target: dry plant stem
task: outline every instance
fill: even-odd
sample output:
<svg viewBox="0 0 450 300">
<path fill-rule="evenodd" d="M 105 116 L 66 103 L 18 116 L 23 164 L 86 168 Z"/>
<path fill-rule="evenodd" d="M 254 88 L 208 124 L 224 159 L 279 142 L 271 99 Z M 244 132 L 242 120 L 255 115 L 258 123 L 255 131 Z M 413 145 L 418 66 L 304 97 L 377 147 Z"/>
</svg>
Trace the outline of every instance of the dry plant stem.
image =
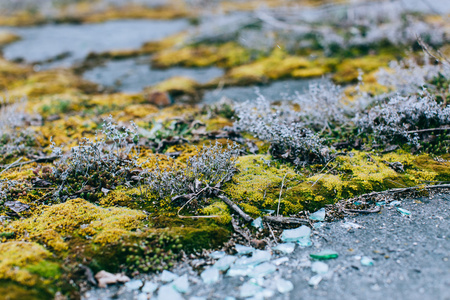
<svg viewBox="0 0 450 300">
<path fill-rule="evenodd" d="M 240 217 L 241 217 L 247 222 L 252 222 L 253 220 L 253 218 L 252 218 L 238 207 L 235 203 L 233 203 L 230 199 L 223 195 L 220 195 L 219 198 L 223 201 L 233 210 L 237 213 L 238 213 Z"/>
<path fill-rule="evenodd" d="M 89 282 L 93 285 L 96 286 L 97 284 L 96 279 L 95 281 L 94 275 L 91 269 L 88 267 L 84 265 L 80 264 L 79 267 L 85 271 L 85 275 L 88 281 Z"/>
<path fill-rule="evenodd" d="M 269 223 L 266 222 L 266 224 L 270 231 L 273 238 L 275 244 L 278 244 L 277 240 L 271 227 Z"/>
<path fill-rule="evenodd" d="M 284 186 L 284 182 L 287 175 L 287 172 L 283 178 L 282 183 L 280 190 L 279 197 L 279 198 L 277 210 L 277 216 L 279 216 L 279 212 L 281 200 L 282 192 Z"/>
<path fill-rule="evenodd" d="M 310 225 L 310 222 L 307 220 L 302 219 L 298 218 L 287 217 L 277 216 L 279 217 L 271 216 L 264 216 L 263 218 L 266 222 L 270 223 L 287 224 L 295 224 Z"/>
<path fill-rule="evenodd" d="M 333 161 L 335 157 L 332 158 L 332 159 L 328 161 L 326 165 L 324 167 L 318 174 L 322 173 L 327 167 L 329 164 L 329 163 Z M 328 173 L 327 171 L 326 173 L 321 176 L 313 183 L 311 187 L 313 187 L 324 175 Z M 334 169 L 334 168 L 330 170 L 330 171 Z"/>
<path fill-rule="evenodd" d="M 21 167 L 21 166 L 33 163 L 44 162 L 51 162 L 60 157 L 56 156 L 50 156 L 48 157 L 42 157 L 24 162 L 20 163 L 18 162 L 23 158 L 21 158 L 17 161 L 7 167 L 8 168 Z M 3 173 L 6 169 L 2 171 Z M 5 166 L 0 166 L 0 167 L 4 167 Z"/>
<path fill-rule="evenodd" d="M 16 161 L 13 163 L 9 165 L 2 171 L 0 173 L 1 174 L 5 172 L 9 169 L 11 168 L 16 164 L 20 162 L 21 159 L 22 161 L 22 157 L 20 158 Z"/>
<path fill-rule="evenodd" d="M 409 192 L 422 189 L 422 190 L 444 188 L 450 188 L 450 184 L 439 184 L 441 185 L 436 185 L 418 186 L 406 188 L 399 188 L 378 192 L 373 192 L 361 195 L 357 197 L 353 198 L 354 199 L 359 199 L 363 198 L 372 197 L 385 194 L 391 194 L 398 193 Z"/>
<path fill-rule="evenodd" d="M 438 128 L 422 129 L 420 130 L 408 131 L 408 133 L 420 133 L 424 132 L 441 131 L 450 130 L 450 127 L 442 127 Z"/>
<path fill-rule="evenodd" d="M 231 219 L 231 223 L 232 225 L 234 230 L 247 240 L 247 242 L 250 242 L 251 240 L 249 236 L 241 229 L 237 223 L 237 222 L 234 217 Z"/>
</svg>

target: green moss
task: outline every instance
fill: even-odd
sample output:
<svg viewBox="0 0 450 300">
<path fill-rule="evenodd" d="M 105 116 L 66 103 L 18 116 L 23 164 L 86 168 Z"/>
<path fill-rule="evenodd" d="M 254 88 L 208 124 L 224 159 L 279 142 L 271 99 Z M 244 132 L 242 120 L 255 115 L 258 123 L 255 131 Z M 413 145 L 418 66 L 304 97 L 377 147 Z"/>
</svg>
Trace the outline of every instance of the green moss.
<svg viewBox="0 0 450 300">
<path fill-rule="evenodd" d="M 0 281 L 0 295 L 5 299 L 12 299 L 10 300 L 16 299 L 39 300 L 44 300 L 53 299 L 54 295 L 50 292 L 37 286 L 29 287 L 10 281 Z"/>
<path fill-rule="evenodd" d="M 214 216 L 219 216 L 215 219 L 218 223 L 223 224 L 229 224 L 231 221 L 231 217 L 230 212 L 228 206 L 224 203 L 220 201 L 218 201 L 202 209 L 203 213 L 207 215 Z"/>
<path fill-rule="evenodd" d="M 29 272 L 40 276 L 46 278 L 51 278 L 57 280 L 61 275 L 61 269 L 59 264 L 53 262 L 47 261 L 44 260 L 35 265 L 31 265 L 26 268 Z"/>
<path fill-rule="evenodd" d="M 288 214 L 296 213 L 303 209 L 301 197 L 290 194 L 286 194 L 286 190 L 296 185 L 301 178 L 292 168 L 286 165 L 279 165 L 267 155 L 249 155 L 238 158 L 237 167 L 240 172 L 233 177 L 232 183 L 226 185 L 224 191 L 232 198 L 249 209 L 250 212 L 255 213 L 257 212 L 251 207 L 243 204 L 247 204 L 260 209 L 277 209 L 280 191 L 284 177 L 284 183 L 283 185 L 284 191 L 281 198 L 281 213 Z"/>
<path fill-rule="evenodd" d="M 60 273 L 58 265 L 54 263 L 45 262 L 45 259 L 51 258 L 51 253 L 40 245 L 33 243 L 14 241 L 3 243 L 0 244 L 0 280 L 6 280 L 13 281 L 25 286 L 42 286 L 43 284 L 50 283 L 58 278 Z M 46 266 L 52 267 L 47 272 L 42 268 Z"/>
</svg>

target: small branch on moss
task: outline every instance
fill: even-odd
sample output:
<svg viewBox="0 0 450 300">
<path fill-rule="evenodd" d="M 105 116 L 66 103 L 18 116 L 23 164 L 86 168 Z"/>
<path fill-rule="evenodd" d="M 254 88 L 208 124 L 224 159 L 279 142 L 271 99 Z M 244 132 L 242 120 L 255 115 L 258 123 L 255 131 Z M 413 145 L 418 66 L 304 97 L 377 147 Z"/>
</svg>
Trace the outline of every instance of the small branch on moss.
<svg viewBox="0 0 450 300">
<path fill-rule="evenodd" d="M 275 244 L 278 244 L 277 240 L 273 231 L 269 223 L 267 221 L 266 224 L 270 231 L 273 238 Z"/>
<path fill-rule="evenodd" d="M 297 224 L 310 225 L 310 222 L 307 220 L 302 219 L 298 218 L 287 217 L 277 216 L 278 217 L 272 216 L 264 216 L 263 219 L 267 222 L 271 223 L 286 224 Z"/>
<path fill-rule="evenodd" d="M 355 199 L 367 198 L 387 194 L 392 194 L 399 193 L 410 192 L 422 189 L 423 190 L 444 188 L 442 189 L 448 188 L 446 189 L 450 188 L 450 184 L 439 184 L 441 185 L 436 185 L 418 186 L 406 188 L 397 188 L 379 192 L 373 192 L 365 194 L 359 196 L 354 198 Z"/>
<path fill-rule="evenodd" d="M 232 225 L 234 230 L 243 237 L 250 243 L 251 239 L 248 234 L 243 231 L 239 226 L 235 218 L 233 217 L 232 216 L 231 223 Z"/>
<path fill-rule="evenodd" d="M 278 203 L 277 212 L 277 217 L 279 216 L 279 212 L 281 200 L 282 192 L 284 186 L 284 182 L 287 175 L 287 171 L 284 177 L 283 176 L 282 184 L 280 190 Z"/>
<path fill-rule="evenodd" d="M 421 133 L 426 132 L 441 131 L 450 130 L 450 126 L 445 127 L 433 128 L 417 130 L 411 131 L 406 132 L 408 133 Z"/>
<path fill-rule="evenodd" d="M 10 168 L 20 167 L 21 166 L 29 164 L 34 163 L 51 162 L 60 157 L 58 156 L 51 156 L 47 157 L 41 157 L 31 160 L 19 163 L 19 161 L 23 158 L 21 158 L 12 164 L 5 166 L 6 165 L 0 166 L 1 167 L 6 167 L 6 169 L 1 172 L 3 172 Z"/>
<path fill-rule="evenodd" d="M 79 267 L 81 269 L 83 269 L 88 282 L 95 286 L 97 285 L 96 279 L 95 281 L 94 275 L 91 269 L 88 267 L 84 265 L 80 264 Z"/>
<path fill-rule="evenodd" d="M 223 195 L 220 195 L 219 198 L 223 201 L 233 210 L 237 213 L 238 213 L 240 217 L 241 217 L 247 222 L 252 222 L 253 220 L 253 218 L 252 218 L 238 207 L 235 203 L 233 203 L 230 199 Z"/>
<path fill-rule="evenodd" d="M 20 158 L 16 161 L 15 162 L 10 164 L 11 165 L 6 166 L 6 168 L 2 171 L 0 173 L 1 174 L 5 172 L 9 169 L 11 168 L 16 164 L 20 162 L 21 159 L 22 161 L 22 157 Z"/>
</svg>

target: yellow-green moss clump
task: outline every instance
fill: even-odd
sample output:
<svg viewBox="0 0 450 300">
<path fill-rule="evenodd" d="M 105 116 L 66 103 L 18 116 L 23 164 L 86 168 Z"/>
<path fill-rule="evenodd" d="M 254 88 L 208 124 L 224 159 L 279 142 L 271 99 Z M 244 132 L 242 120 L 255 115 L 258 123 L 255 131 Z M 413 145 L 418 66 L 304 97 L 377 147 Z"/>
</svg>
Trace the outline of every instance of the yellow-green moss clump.
<svg viewBox="0 0 450 300">
<path fill-rule="evenodd" d="M 247 205 L 259 208 L 270 209 L 277 209 L 281 186 L 283 185 L 283 190 L 281 200 L 280 212 L 284 214 L 293 214 L 297 213 L 303 209 L 302 201 L 301 197 L 297 197 L 289 192 L 289 189 L 296 185 L 301 178 L 292 168 L 286 165 L 279 165 L 274 161 L 272 161 L 270 156 L 264 155 L 249 155 L 238 158 L 237 165 L 239 173 L 234 176 L 231 184 L 227 184 L 224 190 L 230 197 L 242 205 L 249 213 L 255 214 L 259 213 Z"/>
<path fill-rule="evenodd" d="M 210 205 L 204 208 L 203 207 L 203 212 L 208 215 L 211 216 L 216 216 L 215 220 L 219 223 L 222 224 L 227 224 L 231 222 L 231 217 L 230 212 L 228 207 L 225 203 L 221 201 L 217 201 Z"/>
<path fill-rule="evenodd" d="M 158 52 L 152 59 L 152 65 L 159 68 L 167 68 L 173 66 L 197 67 L 216 66 L 225 68 L 229 68 L 246 63 L 250 60 L 251 56 L 250 52 L 241 46 L 233 42 L 229 42 L 221 45 L 208 45 L 190 46 L 177 49 L 169 49 Z"/>
<path fill-rule="evenodd" d="M 162 92 L 166 92 L 173 97 L 179 97 L 185 96 L 185 99 L 181 98 L 182 102 L 196 102 L 201 99 L 201 95 L 198 89 L 200 85 L 194 80 L 188 77 L 176 76 L 159 83 L 154 86 L 145 89 L 144 93 Z"/>
<path fill-rule="evenodd" d="M 11 32 L 2 30 L 4 31 L 0 31 L 0 48 L 6 45 L 16 41 L 20 40 L 20 36 L 17 35 Z"/>
<path fill-rule="evenodd" d="M 146 216 L 143 212 L 126 208 L 104 208 L 97 206 L 82 199 L 74 199 L 61 204 L 50 206 L 33 216 L 24 220 L 19 220 L 11 222 L 6 228 L 0 228 L 2 232 L 9 232 L 14 231 L 16 240 L 37 240 L 44 243 L 50 248 L 57 252 L 67 250 L 67 245 L 64 241 L 63 238 L 69 235 L 77 235 L 83 238 L 92 238 L 94 243 L 102 245 L 116 242 L 122 237 L 130 234 L 130 231 L 139 228 Z"/>
<path fill-rule="evenodd" d="M 324 75 L 325 73 L 329 71 L 327 66 L 322 60 L 312 61 L 300 56 L 292 56 L 277 48 L 268 57 L 259 59 L 252 63 L 232 68 L 226 75 L 226 78 L 233 81 L 246 83 L 259 82 L 269 79 L 272 80 L 288 77 L 315 77 Z"/>
<path fill-rule="evenodd" d="M 18 64 L 10 62 L 0 57 L 0 90 L 9 89 L 13 86 L 15 82 L 25 79 L 32 71 L 29 66 L 22 66 Z"/>
<path fill-rule="evenodd" d="M 344 60 L 336 66 L 336 72 L 333 76 L 333 80 L 338 83 L 343 83 L 356 82 L 358 78 L 360 71 L 366 74 L 377 70 L 381 67 L 387 66 L 389 62 L 395 59 L 393 56 L 384 54 L 385 55 L 371 55 L 363 57 L 357 58 L 350 58 Z"/>
<path fill-rule="evenodd" d="M 61 69 L 51 70 L 35 73 L 30 76 L 25 80 L 20 82 L 16 82 L 13 89 L 8 92 L 13 96 L 21 97 L 25 95 L 31 98 L 40 97 L 46 95 L 73 93 L 94 93 L 98 91 L 96 84 L 87 81 L 77 76 L 72 71 Z"/>
<path fill-rule="evenodd" d="M 10 242 L 0 243 L 0 281 L 4 280 L 17 282 L 18 284 L 31 287 L 40 284 L 49 283 L 59 278 L 61 274 L 60 268 L 58 264 L 47 261 L 53 255 L 41 245 L 35 243 L 20 241 L 12 241 Z"/>
<path fill-rule="evenodd" d="M 254 215 L 258 215 L 260 209 L 276 209 L 280 198 L 280 213 L 286 215 L 295 214 L 304 209 L 313 210 L 327 204 L 335 203 L 339 200 L 374 191 L 381 191 L 396 188 L 418 186 L 435 181 L 450 181 L 450 163 L 446 161 L 438 161 L 426 154 L 417 156 L 399 151 L 395 153 L 381 154 L 353 151 L 344 156 L 338 156 L 328 167 L 333 170 L 330 174 L 325 171 L 321 173 L 322 165 L 315 168 L 318 173 L 313 175 L 304 175 L 296 172 L 291 167 L 272 161 L 270 156 L 260 155 L 250 155 L 239 158 L 237 165 L 239 172 L 223 190 L 247 212 Z M 399 163 L 403 166 L 403 170 L 395 168 L 395 163 Z M 312 173 L 307 170 L 299 170 L 303 172 Z M 283 185 L 283 190 L 279 193 Z"/>
</svg>

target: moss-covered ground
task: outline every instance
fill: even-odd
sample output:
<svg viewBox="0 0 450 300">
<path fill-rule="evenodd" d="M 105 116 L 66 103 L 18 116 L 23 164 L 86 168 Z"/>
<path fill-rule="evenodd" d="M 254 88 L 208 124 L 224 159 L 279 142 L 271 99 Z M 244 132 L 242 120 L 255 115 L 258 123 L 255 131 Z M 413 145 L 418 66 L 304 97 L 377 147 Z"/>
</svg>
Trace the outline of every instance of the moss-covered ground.
<svg viewBox="0 0 450 300">
<path fill-rule="evenodd" d="M 69 194 L 54 196 L 61 183 L 52 177 L 56 159 L 38 160 L 52 156 L 52 142 L 67 152 L 85 138 L 94 139 L 108 115 L 123 126 L 133 120 L 139 128 L 139 140 L 130 156 L 137 157 L 142 169 L 155 170 L 157 160 L 160 166 L 183 170 L 189 158 L 199 154 L 203 146 L 217 141 L 224 146 L 231 140 L 237 141 L 242 151 L 236 162 L 236 171 L 232 179 L 221 186 L 219 190 L 253 218 L 278 209 L 281 215 L 295 217 L 361 194 L 395 188 L 422 186 L 450 181 L 450 157 L 448 153 L 448 130 L 433 139 L 425 141 L 421 150 L 412 153 L 409 145 L 400 145 L 395 151 L 385 151 L 387 145 L 375 147 L 369 136 L 359 137 L 365 147 L 346 146 L 327 163 L 299 166 L 270 156 L 270 145 L 247 134 L 233 134 L 225 130 L 235 122 L 234 108 L 229 104 L 205 105 L 186 104 L 158 105 L 150 96 L 161 92 L 173 101 L 187 95 L 186 102 L 199 102 L 205 89 L 214 88 L 221 82 L 226 85 L 246 85 L 288 78 L 303 78 L 329 76 L 337 83 L 346 84 L 348 101 L 352 101 L 360 71 L 365 73 L 363 90 L 376 95 L 389 89 L 376 83 L 374 72 L 379 68 L 405 55 L 405 51 L 389 45 L 368 51 L 356 48 L 329 55 L 322 50 L 314 48 L 298 51 L 285 51 L 283 43 L 265 52 L 247 49 L 235 42 L 188 44 L 184 33 L 128 51 L 114 51 L 93 55 L 86 60 L 117 59 L 151 53 L 154 68 L 218 66 L 227 70 L 222 78 L 204 85 L 184 77 L 174 77 L 135 94 L 101 92 L 96 84 L 84 80 L 72 69 L 36 71 L 31 66 L 8 61 L 0 56 L 0 90 L 8 90 L 3 96 L 9 100 L 0 103 L 0 110 L 7 112 L 14 102 L 21 104 L 23 117 L 19 125 L 5 130 L 0 138 L 0 183 L 4 184 L 0 200 L 0 294 L 13 299 L 48 299 L 58 292 L 70 298 L 78 298 L 78 283 L 84 279 L 81 264 L 95 271 L 124 272 L 130 275 L 171 268 L 183 254 L 219 247 L 228 241 L 233 231 L 231 224 L 233 211 L 214 194 L 191 201 L 180 215 L 180 205 L 148 191 L 148 187 L 130 179 L 134 169 L 125 180 L 112 176 L 103 170 L 91 170 L 85 174 L 70 177 L 65 181 L 73 187 Z M 0 25 L 21 26 L 49 22 L 98 22 L 121 18 L 149 18 L 166 19 L 196 16 L 178 1 L 157 8 L 127 7 L 93 7 L 91 2 L 82 1 L 63 8 L 51 18 L 26 10 L 0 16 Z M 357 128 L 334 130 L 325 136 L 328 146 L 352 140 Z M 223 1 L 220 9 L 225 11 L 252 10 L 258 1 Z M 0 31 L 0 48 L 18 39 L 14 34 Z M 24 138 L 18 146 L 12 142 L 11 132 Z M 265 0 L 268 7 L 276 5 L 277 1 Z M 249 143 L 255 144 L 256 149 L 249 150 Z M 15 100 L 26 96 L 26 101 Z"/>
</svg>

